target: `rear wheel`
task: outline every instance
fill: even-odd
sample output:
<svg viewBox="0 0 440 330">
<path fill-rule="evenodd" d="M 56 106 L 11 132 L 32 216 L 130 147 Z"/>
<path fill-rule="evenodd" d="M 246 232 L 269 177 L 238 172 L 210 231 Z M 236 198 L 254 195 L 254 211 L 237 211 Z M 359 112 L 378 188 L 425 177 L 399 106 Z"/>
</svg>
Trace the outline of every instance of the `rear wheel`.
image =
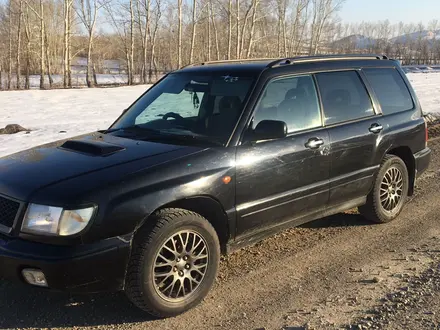
<svg viewBox="0 0 440 330">
<path fill-rule="evenodd" d="M 360 213 L 368 219 L 378 223 L 384 223 L 392 221 L 398 216 L 402 209 L 407 198 L 409 185 L 408 172 L 407 168 L 403 160 L 396 156 L 392 155 L 386 155 L 383 160 L 372 190 L 367 198 L 367 203 L 359 208 Z"/>
<path fill-rule="evenodd" d="M 208 221 L 198 214 L 190 211 L 179 209 L 165 209 L 158 212 L 153 218 L 154 224 L 141 229 L 135 238 L 126 280 L 126 292 L 131 301 L 138 307 L 154 316 L 163 317 L 175 316 L 197 305 L 208 293 L 216 277 L 220 255 L 218 238 L 214 229 Z"/>
</svg>

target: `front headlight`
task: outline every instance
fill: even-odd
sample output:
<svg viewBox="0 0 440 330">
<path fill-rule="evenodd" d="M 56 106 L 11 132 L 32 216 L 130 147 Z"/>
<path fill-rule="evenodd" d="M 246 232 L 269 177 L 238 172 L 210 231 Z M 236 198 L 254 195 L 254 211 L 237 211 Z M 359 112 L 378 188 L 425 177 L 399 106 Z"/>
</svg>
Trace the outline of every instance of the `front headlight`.
<svg viewBox="0 0 440 330">
<path fill-rule="evenodd" d="M 22 232 L 28 233 L 39 234 L 52 235 L 67 236 L 79 233 L 86 227 L 92 217 L 95 208 L 91 207 L 82 209 L 72 210 L 65 210 L 62 208 L 36 204 L 29 204 L 22 226 Z"/>
</svg>

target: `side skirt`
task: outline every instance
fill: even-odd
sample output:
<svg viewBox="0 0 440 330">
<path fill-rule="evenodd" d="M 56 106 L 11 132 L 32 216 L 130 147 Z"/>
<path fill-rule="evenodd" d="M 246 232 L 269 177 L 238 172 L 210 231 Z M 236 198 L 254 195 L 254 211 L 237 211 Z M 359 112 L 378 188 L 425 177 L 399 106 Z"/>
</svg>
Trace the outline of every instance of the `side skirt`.
<svg viewBox="0 0 440 330">
<path fill-rule="evenodd" d="M 366 196 L 363 197 L 357 198 L 337 205 L 333 205 L 326 208 L 305 215 L 298 218 L 292 218 L 272 226 L 261 228 L 238 237 L 233 241 L 228 242 L 226 249 L 226 254 L 229 254 L 244 247 L 252 245 L 266 238 L 274 235 L 286 229 L 302 225 L 308 222 L 339 213 L 343 212 L 352 208 L 366 204 Z"/>
</svg>

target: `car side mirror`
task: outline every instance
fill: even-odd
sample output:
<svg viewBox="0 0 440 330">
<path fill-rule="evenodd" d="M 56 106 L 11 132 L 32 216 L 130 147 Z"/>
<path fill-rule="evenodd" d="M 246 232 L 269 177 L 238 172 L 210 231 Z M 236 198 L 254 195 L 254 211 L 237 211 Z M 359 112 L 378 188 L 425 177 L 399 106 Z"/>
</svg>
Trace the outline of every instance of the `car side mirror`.
<svg viewBox="0 0 440 330">
<path fill-rule="evenodd" d="M 264 120 L 259 122 L 254 130 L 252 138 L 253 141 L 267 140 L 278 139 L 283 138 L 287 136 L 287 125 L 284 121 L 270 120 Z"/>
</svg>

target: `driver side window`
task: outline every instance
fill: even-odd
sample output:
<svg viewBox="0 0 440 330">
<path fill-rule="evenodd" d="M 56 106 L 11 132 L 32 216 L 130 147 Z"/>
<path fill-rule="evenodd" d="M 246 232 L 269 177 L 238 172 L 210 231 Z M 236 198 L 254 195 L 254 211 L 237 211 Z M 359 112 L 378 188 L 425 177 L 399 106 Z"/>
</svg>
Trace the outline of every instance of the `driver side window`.
<svg viewBox="0 0 440 330">
<path fill-rule="evenodd" d="M 202 101 L 204 94 L 203 92 L 199 92 L 195 93 L 183 90 L 176 98 L 176 94 L 164 93 L 157 98 L 135 118 L 135 125 L 140 125 L 161 118 L 166 114 L 174 111 L 184 118 L 197 117 L 199 113 L 200 102 Z"/>
<path fill-rule="evenodd" d="M 287 125 L 288 129 L 288 133 L 296 132 L 321 126 L 321 113 L 317 94 L 314 82 L 312 76 L 308 75 L 298 76 L 272 80 L 267 86 L 256 108 L 253 123 L 253 129 L 263 120 L 275 120 L 284 121 Z"/>
</svg>

